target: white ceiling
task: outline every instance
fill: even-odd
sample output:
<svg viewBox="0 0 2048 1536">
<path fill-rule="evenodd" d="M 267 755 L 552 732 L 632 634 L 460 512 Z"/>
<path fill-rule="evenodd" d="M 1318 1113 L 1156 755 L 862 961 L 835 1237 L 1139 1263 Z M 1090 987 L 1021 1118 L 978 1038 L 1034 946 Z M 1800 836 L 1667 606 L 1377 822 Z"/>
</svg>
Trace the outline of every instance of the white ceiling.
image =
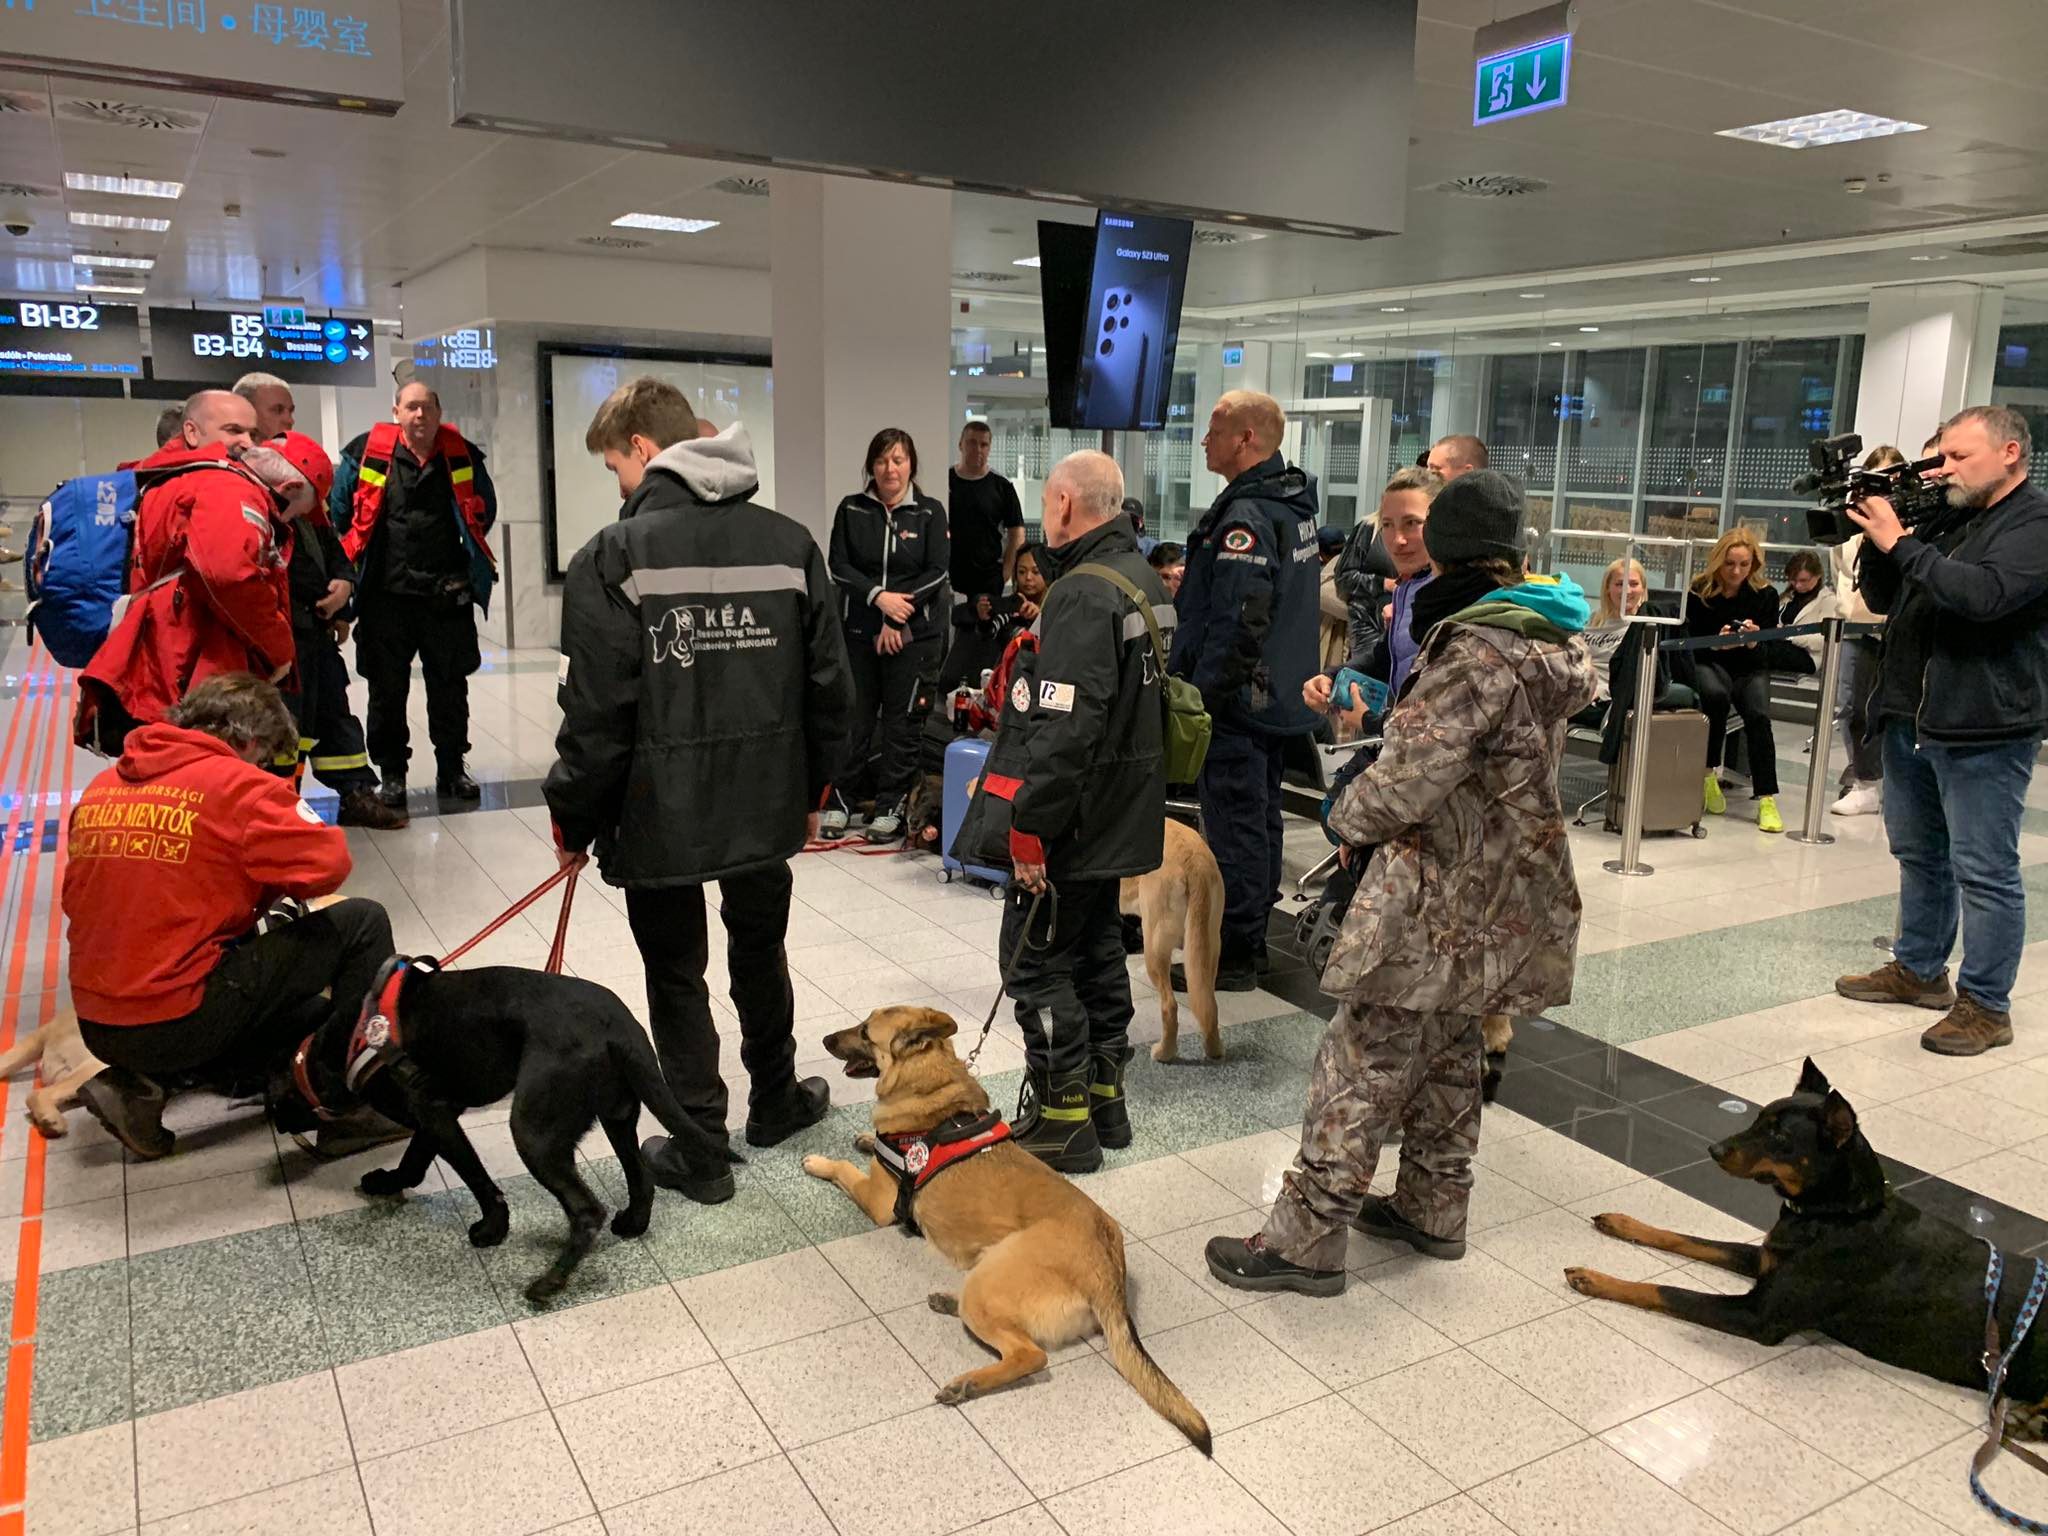
<svg viewBox="0 0 2048 1536">
<path fill-rule="evenodd" d="M 1970 277 L 2010 283 L 2048 280 L 2048 253 L 1989 258 L 1959 249 L 1957 230 L 2048 229 L 2048 194 L 2048 80 L 2048 5 L 2038 0 L 1963 0 L 1932 13 L 1918 0 L 1581 0 L 1569 107 L 1478 130 L 1470 127 L 1473 28 L 1494 18 L 1496 0 L 1421 0 L 1406 233 L 1365 243 L 1283 234 L 1197 251 L 1187 296 L 1193 321 L 1231 330 L 1389 336 L 1681 309 L 1706 321 L 1718 310 L 1832 302 L 1873 283 Z M 75 249 L 156 257 L 144 303 L 296 296 L 314 304 L 394 315 L 402 280 L 475 244 L 581 252 L 590 236 L 645 240 L 626 257 L 761 268 L 768 260 L 767 200 L 715 189 L 721 179 L 759 169 L 448 127 L 446 8 L 437 0 L 403 0 L 408 106 L 390 119 L 0 72 L 0 181 L 0 209 L 32 215 L 35 228 L 0 249 L 0 283 L 26 293 L 66 288 Z M 954 267 L 1015 281 L 956 280 L 989 325 L 1035 310 L 1033 274 L 1011 263 L 1034 249 L 1037 218 L 1077 218 L 1075 209 L 965 193 L 955 197 Z M 1838 106 L 1927 122 L 1929 132 L 1798 152 L 1716 137 L 1713 130 Z M 1219 67 L 1218 102 L 1270 137 L 1274 155 L 1318 154 L 1315 102 L 1238 101 Z M 177 204 L 61 191 L 64 170 L 123 172 L 190 183 Z M 94 122 L 75 102 L 111 100 L 188 115 L 191 132 Z M 720 219 L 719 229 L 693 236 L 610 229 L 613 216 L 634 209 Z M 1454 198 L 1431 188 L 1477 174 L 1539 179 L 1548 189 L 1514 198 Z M 170 215 L 166 235 L 71 228 L 69 208 Z"/>
</svg>

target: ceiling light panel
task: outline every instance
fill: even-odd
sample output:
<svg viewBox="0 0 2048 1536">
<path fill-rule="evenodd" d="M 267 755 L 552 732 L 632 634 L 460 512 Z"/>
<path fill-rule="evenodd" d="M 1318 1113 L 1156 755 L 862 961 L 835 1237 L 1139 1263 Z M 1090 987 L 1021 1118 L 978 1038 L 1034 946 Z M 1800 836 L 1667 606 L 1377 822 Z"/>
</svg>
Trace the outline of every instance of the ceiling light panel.
<svg viewBox="0 0 2048 1536">
<path fill-rule="evenodd" d="M 146 291 L 143 285 L 135 285 L 88 283 L 76 283 L 73 291 L 80 293 L 126 295 L 141 295 Z"/>
<path fill-rule="evenodd" d="M 1028 257 L 1015 259 L 1012 265 L 1028 268 L 1039 268 L 1041 264 L 1040 256 L 1033 255 Z"/>
<path fill-rule="evenodd" d="M 688 234 L 700 233 L 719 227 L 721 221 L 679 217 L 639 212 L 632 212 L 611 220 L 613 227 L 655 230 L 665 232 Z"/>
<path fill-rule="evenodd" d="M 1716 135 L 1792 149 L 1820 147 L 1925 130 L 1925 125 L 1843 109 L 1832 110 L 1720 131 Z"/>
<path fill-rule="evenodd" d="M 71 260 L 76 266 L 115 268 L 142 271 L 153 270 L 154 258 L 87 252 L 73 252 Z"/>
<path fill-rule="evenodd" d="M 74 209 L 68 213 L 71 224 L 82 226 L 159 233 L 166 231 L 171 227 L 171 220 L 163 218 L 108 214 Z"/>
<path fill-rule="evenodd" d="M 66 172 L 64 178 L 66 187 L 75 191 L 95 192 L 115 195 L 170 199 L 181 198 L 186 184 L 177 181 L 157 180 L 130 176 L 75 172 Z"/>
</svg>

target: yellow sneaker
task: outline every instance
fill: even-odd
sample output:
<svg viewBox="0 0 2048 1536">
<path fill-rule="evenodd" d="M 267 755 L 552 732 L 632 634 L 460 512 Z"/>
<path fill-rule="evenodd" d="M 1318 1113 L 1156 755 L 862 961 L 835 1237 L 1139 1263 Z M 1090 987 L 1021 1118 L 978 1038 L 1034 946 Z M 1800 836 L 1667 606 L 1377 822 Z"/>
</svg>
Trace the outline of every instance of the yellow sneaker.
<svg viewBox="0 0 2048 1536">
<path fill-rule="evenodd" d="M 1775 797 L 1768 796 L 1760 798 L 1758 810 L 1758 829 L 1765 833 L 1775 834 L 1784 832 L 1784 825 Z"/>
<path fill-rule="evenodd" d="M 1726 813 L 1726 799 L 1719 781 L 1714 775 L 1708 774 L 1705 783 L 1704 801 L 1706 813 L 1718 816 Z"/>
</svg>

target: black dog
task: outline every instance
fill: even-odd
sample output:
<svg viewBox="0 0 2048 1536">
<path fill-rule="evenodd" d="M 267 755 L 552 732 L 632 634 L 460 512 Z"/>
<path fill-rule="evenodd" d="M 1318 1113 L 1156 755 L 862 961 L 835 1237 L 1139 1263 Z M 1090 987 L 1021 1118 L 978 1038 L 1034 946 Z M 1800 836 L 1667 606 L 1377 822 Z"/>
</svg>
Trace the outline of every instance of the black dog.
<svg viewBox="0 0 2048 1536">
<path fill-rule="evenodd" d="M 1567 1269 L 1567 1282 L 1581 1294 L 1659 1312 L 1768 1345 L 1813 1329 L 1882 1362 L 1981 1392 L 1986 1388 L 1984 1285 L 1989 1252 L 1983 1244 L 1890 1193 L 1881 1162 L 1859 1129 L 1854 1109 L 1809 1059 L 1793 1094 L 1764 1108 L 1748 1130 L 1709 1149 L 1724 1172 L 1772 1185 L 1785 1202 L 1762 1246 L 1726 1243 L 1668 1232 L 1612 1212 L 1593 1218 L 1597 1229 L 1610 1236 L 1730 1270 L 1757 1282 L 1744 1296 L 1725 1296 L 1615 1278 L 1590 1269 Z M 2048 1406 L 2048 1321 L 2030 1331 L 2006 1382 L 2013 1433 L 2040 1439 Z M 2032 1264 L 2007 1253 L 1998 1309 L 2000 1336 L 2008 1349 Z"/>
<path fill-rule="evenodd" d="M 358 1184 L 364 1195 L 390 1196 L 419 1186 L 437 1154 L 455 1168 L 482 1209 L 468 1236 L 477 1248 L 503 1243 L 509 1229 L 509 1207 L 470 1143 L 457 1115 L 513 1094 L 510 1129 L 525 1168 L 561 1203 L 569 1224 L 568 1244 L 553 1265 L 526 1288 L 527 1298 L 538 1302 L 560 1291 L 593 1243 L 606 1209 L 576 1171 L 576 1147 L 595 1121 L 602 1123 L 628 1181 L 628 1203 L 611 1221 L 616 1236 L 639 1237 L 649 1225 L 653 1189 L 638 1146 L 639 1111 L 644 1102 L 700 1172 L 707 1200 L 729 1198 L 732 1187 L 724 1165 L 741 1160 L 682 1111 L 661 1077 L 653 1048 L 631 1012 L 614 993 L 590 981 L 505 966 L 442 973 L 429 963 L 396 957 L 382 969 L 355 1025 L 331 1022 L 301 1045 L 293 1069 L 298 1090 L 317 1111 L 329 1117 L 360 1101 L 415 1132 L 396 1169 L 369 1171 Z"/>
</svg>

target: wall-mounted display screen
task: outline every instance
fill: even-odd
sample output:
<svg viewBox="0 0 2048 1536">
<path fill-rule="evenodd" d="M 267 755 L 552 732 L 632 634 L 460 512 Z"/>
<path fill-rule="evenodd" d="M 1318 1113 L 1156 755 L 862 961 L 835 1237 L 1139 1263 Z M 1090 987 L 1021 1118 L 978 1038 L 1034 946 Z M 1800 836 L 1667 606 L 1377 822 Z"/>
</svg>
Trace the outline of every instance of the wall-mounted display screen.
<svg viewBox="0 0 2048 1536">
<path fill-rule="evenodd" d="M 1193 227 L 1188 220 L 1104 211 L 1098 216 L 1090 291 L 1083 317 L 1075 400 L 1075 425 L 1083 429 L 1158 430 L 1165 425 Z"/>
<path fill-rule="evenodd" d="M 0 374 L 48 376 L 139 377 L 143 374 L 142 347 L 135 307 L 102 305 L 75 300 L 0 300 Z"/>
<path fill-rule="evenodd" d="M 302 324 L 272 324 L 261 309 L 237 310 L 150 308 L 152 374 L 159 379 L 229 387 L 246 372 L 259 371 L 274 374 L 288 383 L 362 387 L 375 386 L 374 344 L 369 319 L 307 316 Z"/>
</svg>

